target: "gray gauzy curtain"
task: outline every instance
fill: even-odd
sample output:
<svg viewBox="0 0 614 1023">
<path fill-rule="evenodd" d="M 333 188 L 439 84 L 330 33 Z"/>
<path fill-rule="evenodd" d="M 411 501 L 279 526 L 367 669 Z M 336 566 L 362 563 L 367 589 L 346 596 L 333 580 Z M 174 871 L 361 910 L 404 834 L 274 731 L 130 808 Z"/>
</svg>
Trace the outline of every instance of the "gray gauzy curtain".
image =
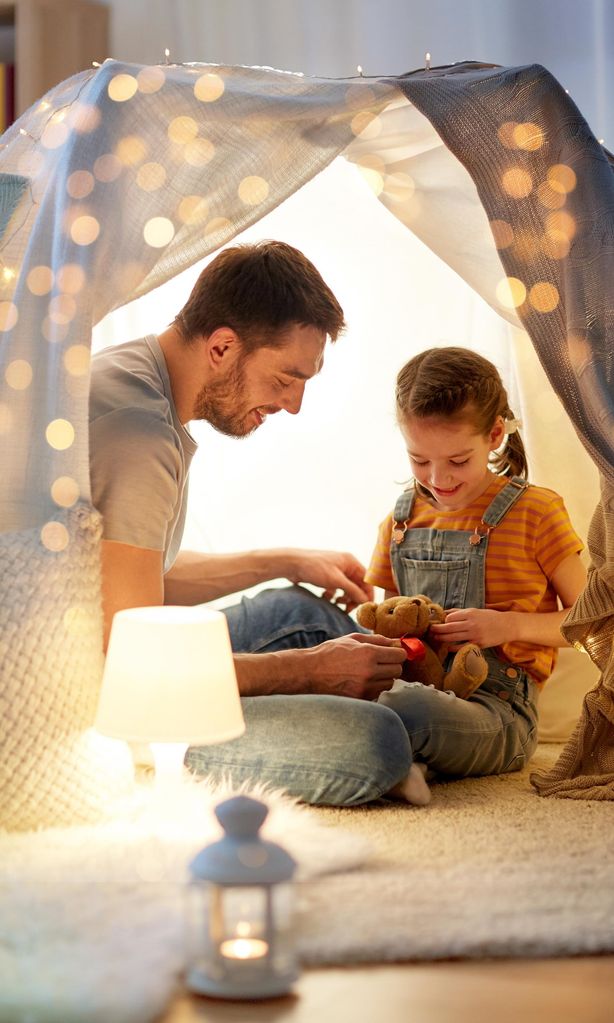
<svg viewBox="0 0 614 1023">
<path fill-rule="evenodd" d="M 572 613 L 567 634 L 584 645 L 603 672 L 601 683 L 587 699 L 580 726 L 550 779 L 535 778 L 540 791 L 613 798 L 612 725 L 612 520 L 613 439 L 611 278 L 613 203 L 609 160 L 564 92 L 544 69 L 462 65 L 391 79 L 321 80 L 265 69 L 192 65 L 140 67 L 107 60 L 101 67 L 76 76 L 54 89 L 1 138 L 0 174 L 0 827 L 25 828 L 97 818 L 126 784 L 125 771 L 112 771 L 92 727 L 102 668 L 99 578 L 99 517 L 90 502 L 87 429 L 88 351 L 92 327 L 108 312 L 145 293 L 222 245 L 284 200 L 344 151 L 377 175 L 379 197 L 495 306 L 525 323 L 552 384 L 603 477 L 603 498 L 590 537 L 593 565 L 588 589 Z M 409 148 L 425 175 L 413 183 L 406 172 Z"/>
</svg>

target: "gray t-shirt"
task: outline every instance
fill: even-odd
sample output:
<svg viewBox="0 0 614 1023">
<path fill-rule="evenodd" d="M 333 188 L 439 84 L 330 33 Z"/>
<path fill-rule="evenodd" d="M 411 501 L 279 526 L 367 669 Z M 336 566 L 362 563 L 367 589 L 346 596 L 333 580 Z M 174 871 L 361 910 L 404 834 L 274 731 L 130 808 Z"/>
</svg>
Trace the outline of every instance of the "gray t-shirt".
<svg viewBox="0 0 614 1023">
<path fill-rule="evenodd" d="M 139 547 L 164 551 L 164 571 L 168 570 L 176 558 L 181 542 L 186 514 L 188 469 L 198 445 L 177 417 L 165 360 L 157 338 L 150 336 L 104 349 L 93 357 L 90 390 L 90 470 L 93 504 L 103 516 L 103 538 Z"/>
</svg>

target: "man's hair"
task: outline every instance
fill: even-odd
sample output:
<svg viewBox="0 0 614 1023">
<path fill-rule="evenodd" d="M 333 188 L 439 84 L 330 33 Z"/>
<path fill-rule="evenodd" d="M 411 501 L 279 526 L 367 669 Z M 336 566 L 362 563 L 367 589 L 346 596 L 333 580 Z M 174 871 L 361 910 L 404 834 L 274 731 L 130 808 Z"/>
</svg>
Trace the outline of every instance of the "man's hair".
<svg viewBox="0 0 614 1023">
<path fill-rule="evenodd" d="M 323 330 L 333 342 L 345 326 L 342 308 L 314 265 L 297 249 L 280 241 L 266 241 L 251 245 L 243 244 L 222 250 L 202 271 L 185 305 L 173 321 L 186 342 L 198 336 L 210 336 L 218 327 L 229 327 L 237 333 L 247 352 L 260 347 L 284 343 L 285 332 L 293 325 L 311 326 Z"/>
</svg>

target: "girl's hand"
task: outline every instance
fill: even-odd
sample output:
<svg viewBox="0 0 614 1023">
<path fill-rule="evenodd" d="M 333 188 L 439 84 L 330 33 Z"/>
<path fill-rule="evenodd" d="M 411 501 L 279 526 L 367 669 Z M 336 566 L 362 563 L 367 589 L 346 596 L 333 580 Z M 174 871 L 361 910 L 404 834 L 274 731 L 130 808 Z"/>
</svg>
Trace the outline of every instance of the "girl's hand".
<svg viewBox="0 0 614 1023">
<path fill-rule="evenodd" d="M 454 652 L 463 644 L 469 642 L 484 648 L 499 646 L 514 639 L 513 624 L 517 613 L 474 608 L 458 609 L 454 608 L 446 612 L 446 621 L 442 624 L 434 624 L 430 626 L 430 631 L 435 638 L 448 644 Z"/>
</svg>

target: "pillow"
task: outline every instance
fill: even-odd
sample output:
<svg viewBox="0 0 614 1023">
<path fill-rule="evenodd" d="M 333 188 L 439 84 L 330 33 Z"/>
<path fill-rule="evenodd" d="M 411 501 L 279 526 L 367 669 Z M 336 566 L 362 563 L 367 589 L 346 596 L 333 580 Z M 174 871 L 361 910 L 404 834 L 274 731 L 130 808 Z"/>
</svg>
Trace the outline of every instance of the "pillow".
<svg viewBox="0 0 614 1023">
<path fill-rule="evenodd" d="M 538 731 L 540 742 L 564 742 L 569 738 L 580 715 L 584 696 L 599 681 L 600 673 L 587 654 L 583 654 L 572 647 L 560 648 L 556 667 L 552 675 L 545 685 L 539 700 L 539 724 Z"/>
</svg>

